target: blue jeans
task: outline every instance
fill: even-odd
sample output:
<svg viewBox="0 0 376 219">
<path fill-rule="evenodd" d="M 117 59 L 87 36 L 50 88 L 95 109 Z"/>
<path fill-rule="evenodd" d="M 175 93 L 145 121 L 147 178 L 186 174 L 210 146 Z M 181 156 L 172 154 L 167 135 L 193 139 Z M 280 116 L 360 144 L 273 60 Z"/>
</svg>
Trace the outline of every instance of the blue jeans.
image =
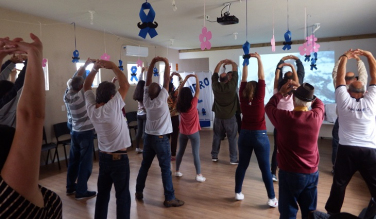
<svg viewBox="0 0 376 219">
<path fill-rule="evenodd" d="M 175 198 L 171 174 L 171 159 L 170 144 L 169 139 L 167 135 L 155 136 L 157 135 L 150 135 L 145 133 L 143 153 L 143 160 L 141 164 L 137 178 L 136 188 L 136 192 L 142 193 L 145 187 L 145 184 L 148 172 L 149 169 L 156 154 L 158 159 L 161 170 L 162 179 L 164 190 L 165 200 L 167 201 L 174 200 Z"/>
<path fill-rule="evenodd" d="M 226 132 L 228 138 L 229 146 L 230 162 L 237 162 L 237 156 L 236 139 L 238 126 L 237 124 L 235 115 L 228 119 L 222 119 L 216 118 L 214 119 L 213 130 L 213 135 L 212 150 L 211 152 L 212 158 L 218 158 L 218 154 L 219 152 L 221 139 L 224 135 Z"/>
<path fill-rule="evenodd" d="M 123 219 L 130 218 L 131 198 L 129 188 L 129 181 L 130 175 L 129 160 L 127 154 L 122 154 L 114 155 L 103 153 L 99 153 L 99 172 L 98 181 L 97 185 L 98 191 L 95 208 L 95 219 L 103 219 L 107 218 L 108 209 L 108 205 L 110 198 L 110 192 L 113 184 L 115 188 L 116 202 L 116 210 L 118 219 Z"/>
<path fill-rule="evenodd" d="M 317 187 L 319 175 L 318 171 L 314 173 L 310 174 L 295 173 L 291 172 L 284 171 L 280 169 L 279 172 L 279 205 L 280 219 L 295 219 L 298 209 L 298 204 L 299 204 L 301 211 L 302 218 L 304 219 L 308 218 L 309 212 L 316 210 L 317 204 Z"/>
<path fill-rule="evenodd" d="M 146 123 L 146 114 L 144 115 L 137 115 L 137 126 L 136 143 L 136 148 L 139 148 L 139 143 L 141 138 L 144 136 Z"/>
<path fill-rule="evenodd" d="M 332 162 L 333 166 L 334 166 L 337 155 L 338 148 L 339 142 L 339 135 L 338 137 L 339 127 L 338 118 L 337 118 L 333 127 L 332 132 Z"/>
<path fill-rule="evenodd" d="M 242 186 L 245 174 L 250 162 L 251 156 L 254 149 L 256 155 L 259 167 L 262 173 L 263 180 L 269 199 L 275 198 L 272 176 L 270 170 L 269 156 L 270 150 L 270 146 L 268 137 L 265 130 L 249 130 L 241 129 L 238 142 L 239 154 L 239 162 L 238 166 L 236 170 L 235 181 L 235 193 L 240 193 L 242 190 Z"/>
<path fill-rule="evenodd" d="M 66 188 L 69 190 L 76 190 L 76 194 L 80 195 L 84 195 L 87 191 L 87 182 L 92 172 L 93 162 L 93 150 L 94 144 L 93 142 L 94 138 L 94 134 L 93 130 L 89 130 L 80 132 L 72 131 L 71 138 L 71 144 L 69 160 L 67 175 L 67 184 Z M 75 183 L 77 179 L 77 184 Z"/>
<path fill-rule="evenodd" d="M 199 154 L 200 146 L 200 135 L 198 130 L 197 132 L 190 135 L 185 135 L 180 133 L 179 138 L 179 150 L 176 159 L 176 171 L 179 171 L 180 166 L 189 138 L 191 141 L 192 153 L 193 155 L 194 163 L 196 170 L 196 174 L 201 174 L 200 158 Z"/>
</svg>

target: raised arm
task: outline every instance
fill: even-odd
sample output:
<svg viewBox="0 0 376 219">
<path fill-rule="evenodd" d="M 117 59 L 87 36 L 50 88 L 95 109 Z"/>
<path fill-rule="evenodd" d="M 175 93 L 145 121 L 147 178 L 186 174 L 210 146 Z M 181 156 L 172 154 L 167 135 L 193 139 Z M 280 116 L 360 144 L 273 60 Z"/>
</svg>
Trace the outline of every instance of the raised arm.
<svg viewBox="0 0 376 219">
<path fill-rule="evenodd" d="M 76 76 L 80 76 L 84 78 L 85 80 L 86 76 L 86 67 L 90 64 L 94 62 L 94 64 L 96 60 L 95 60 L 88 58 L 85 62 L 85 64 L 79 68 L 75 74 L 74 74 L 72 78 Z"/>
<path fill-rule="evenodd" d="M 258 78 L 259 80 L 263 80 L 265 79 L 263 66 L 260 55 L 256 52 L 257 53 L 251 54 L 251 57 L 255 57 L 257 59 L 258 65 Z"/>
<path fill-rule="evenodd" d="M 160 57 L 160 61 L 164 61 L 165 64 L 164 79 L 163 87 L 168 91 L 169 89 L 170 75 L 170 71 L 169 62 L 167 58 L 164 58 Z"/>
<path fill-rule="evenodd" d="M 346 85 L 345 76 L 346 66 L 348 58 L 349 60 L 348 52 L 345 53 L 345 54 L 340 57 L 337 73 L 336 78 L 336 84 L 335 82 L 336 87 L 335 88 L 342 85 Z"/>
<path fill-rule="evenodd" d="M 19 100 L 17 111 L 16 131 L 10 151 L 5 164 L 1 172 L 3 179 L 16 191 L 32 203 L 43 208 L 44 202 L 41 192 L 38 187 L 40 162 L 40 154 L 42 142 L 43 128 L 45 113 L 45 91 L 44 74 L 42 68 L 42 42 L 33 34 L 29 34 L 33 42 L 29 43 L 21 41 L 6 41 L 7 45 L 11 46 L 7 50 L 16 53 L 28 53 L 28 63 L 26 71 L 25 81 L 22 94 Z"/>
<path fill-rule="evenodd" d="M 245 63 L 244 62 L 242 73 L 242 78 L 241 82 L 247 82 L 248 72 L 248 65 Z"/>
<path fill-rule="evenodd" d="M 184 87 L 184 85 L 190 77 L 195 77 L 196 79 L 195 93 L 195 97 L 197 98 L 199 97 L 200 89 L 199 81 L 197 75 L 191 74 L 189 75 L 187 75 L 184 80 L 181 84 L 181 86 L 179 86 L 179 90 L 178 90 L 180 94 L 181 89 Z"/>
<path fill-rule="evenodd" d="M 226 61 L 227 60 L 221 60 L 216 66 L 215 71 L 214 69 L 213 75 L 215 73 L 219 73 L 219 71 L 221 67 Z"/>
<path fill-rule="evenodd" d="M 154 57 L 156 58 L 153 58 L 147 70 L 147 73 L 145 81 L 145 86 L 149 86 L 152 82 L 153 69 L 157 60 L 158 57 Z"/>
<path fill-rule="evenodd" d="M 290 56 L 292 60 L 293 58 L 296 62 L 297 70 L 297 75 L 299 84 L 302 84 L 305 76 L 305 70 L 303 65 L 301 61 L 297 56 L 291 55 Z"/>
<path fill-rule="evenodd" d="M 363 50 L 358 49 L 353 52 L 357 55 L 361 55 L 366 57 L 368 61 L 369 65 L 371 81 L 370 79 L 370 85 L 376 85 L 376 61 L 374 57 L 371 52 Z"/>
<path fill-rule="evenodd" d="M 98 73 L 99 68 L 101 68 L 102 67 L 100 62 L 99 61 L 98 59 L 94 64 L 94 66 L 89 74 L 86 78 L 83 85 L 83 88 L 85 92 L 92 89 L 91 86 L 97 73 Z"/>
<path fill-rule="evenodd" d="M 100 66 L 102 66 L 102 68 L 111 69 L 114 73 L 119 83 L 119 87 L 118 91 L 122 97 L 124 99 L 128 90 L 129 90 L 130 85 L 124 73 L 120 70 L 116 64 L 110 61 L 103 60 L 99 60 Z"/>
<path fill-rule="evenodd" d="M 293 74 L 293 79 L 298 85 L 299 87 L 300 85 L 299 80 L 296 69 L 295 68 L 292 64 L 289 64 L 290 68 L 291 67 Z"/>
<path fill-rule="evenodd" d="M 365 87 L 367 86 L 368 80 L 368 76 L 367 71 L 363 62 L 357 55 L 354 55 L 354 57 L 357 61 L 357 65 L 358 69 L 359 78 L 358 80 L 362 82 Z"/>
</svg>

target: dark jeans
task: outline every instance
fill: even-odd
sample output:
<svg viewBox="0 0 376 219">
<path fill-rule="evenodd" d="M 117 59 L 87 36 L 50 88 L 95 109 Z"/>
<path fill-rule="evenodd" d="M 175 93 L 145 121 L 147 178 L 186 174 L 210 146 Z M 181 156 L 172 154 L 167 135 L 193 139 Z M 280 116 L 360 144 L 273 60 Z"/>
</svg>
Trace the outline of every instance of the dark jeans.
<svg viewBox="0 0 376 219">
<path fill-rule="evenodd" d="M 295 219 L 298 209 L 298 203 L 301 210 L 301 214 L 303 219 L 307 219 L 310 211 L 316 210 L 317 204 L 317 187 L 319 176 L 319 171 L 311 174 L 306 174 L 296 173 L 284 171 L 280 169 L 279 172 L 279 205 L 280 219 Z"/>
<path fill-rule="evenodd" d="M 270 146 L 268 137 L 265 130 L 254 130 L 256 131 L 246 130 L 242 129 L 240 133 L 238 142 L 239 154 L 239 162 L 238 166 L 236 170 L 235 181 L 235 193 L 240 193 L 242 190 L 242 186 L 245 174 L 247 169 L 249 165 L 253 150 L 254 150 L 256 155 L 259 167 L 262 173 L 263 180 L 269 199 L 275 198 L 272 176 L 269 170 L 270 168 L 269 158 Z"/>
<path fill-rule="evenodd" d="M 137 115 L 137 126 L 136 143 L 136 148 L 139 148 L 139 144 L 140 140 L 143 136 L 145 132 L 146 120 L 146 114 L 144 115 Z"/>
<path fill-rule="evenodd" d="M 274 146 L 271 162 L 271 173 L 275 175 L 276 175 L 277 166 L 278 166 L 276 157 L 277 153 L 277 131 L 274 127 L 273 137 L 274 135 Z"/>
<path fill-rule="evenodd" d="M 334 172 L 333 183 L 331 188 L 330 195 L 326 204 L 325 209 L 330 213 L 339 213 L 341 210 L 345 195 L 345 191 L 348 184 L 355 172 L 359 171 L 366 183 L 371 194 L 371 197 L 376 197 L 376 149 L 363 147 L 349 146 L 339 145 L 337 157 L 334 168 Z"/>
<path fill-rule="evenodd" d="M 213 130 L 213 135 L 212 150 L 211 152 L 212 158 L 218 158 L 218 154 L 219 152 L 221 139 L 226 132 L 229 144 L 230 163 L 231 162 L 237 162 L 237 151 L 236 144 L 237 128 L 237 124 L 235 115 L 228 119 L 222 119 L 216 118 L 214 119 Z"/>
<path fill-rule="evenodd" d="M 337 155 L 337 153 L 339 142 L 339 135 L 338 137 L 339 127 L 338 118 L 337 118 L 333 127 L 332 132 L 332 162 L 333 166 L 334 166 Z"/>
<path fill-rule="evenodd" d="M 143 153 L 143 160 L 141 164 L 137 178 L 136 185 L 136 192 L 143 192 L 148 172 L 149 169 L 155 156 L 157 156 L 161 170 L 162 179 L 164 190 L 165 200 L 168 201 L 175 199 L 174 191 L 172 182 L 171 171 L 171 158 L 169 138 L 165 135 L 158 136 L 145 133 Z"/>
<path fill-rule="evenodd" d="M 94 144 L 93 142 L 94 138 L 94 134 L 93 130 L 84 131 L 80 132 L 72 131 L 71 140 L 71 144 L 69 162 L 67 174 L 67 184 L 66 189 L 71 190 L 76 189 L 76 194 L 80 195 L 84 195 L 87 191 L 87 182 L 92 172 L 93 160 L 93 150 Z M 77 184 L 75 183 L 77 179 Z"/>
<path fill-rule="evenodd" d="M 171 117 L 171 120 L 173 131 L 169 136 L 169 137 L 171 140 L 171 156 L 176 156 L 177 146 L 178 142 L 179 130 L 179 117 L 178 115 L 176 116 Z"/>
<path fill-rule="evenodd" d="M 108 205 L 110 198 L 110 192 L 113 184 L 114 185 L 116 198 L 116 211 L 118 219 L 126 218 L 130 218 L 131 198 L 129 188 L 129 181 L 130 175 L 129 160 L 127 154 L 122 154 L 114 155 L 103 153 L 99 153 L 99 172 L 98 181 L 97 185 L 98 191 L 95 208 L 95 219 L 103 219 L 107 218 L 108 209 Z"/>
<path fill-rule="evenodd" d="M 235 114 L 238 128 L 238 134 L 240 134 L 241 128 L 241 122 L 242 124 L 241 117 L 241 112 L 237 111 L 236 112 Z"/>
</svg>

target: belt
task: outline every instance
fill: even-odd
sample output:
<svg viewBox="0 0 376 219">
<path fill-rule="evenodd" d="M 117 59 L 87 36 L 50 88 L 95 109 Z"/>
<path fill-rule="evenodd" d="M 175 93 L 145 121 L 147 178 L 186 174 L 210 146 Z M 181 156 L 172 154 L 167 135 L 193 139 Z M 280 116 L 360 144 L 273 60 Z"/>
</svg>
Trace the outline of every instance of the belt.
<svg viewBox="0 0 376 219">
<path fill-rule="evenodd" d="M 112 160 L 119 160 L 121 159 L 121 155 L 127 155 L 127 151 L 120 151 L 110 152 L 100 151 L 100 152 L 105 154 L 112 155 Z"/>
</svg>

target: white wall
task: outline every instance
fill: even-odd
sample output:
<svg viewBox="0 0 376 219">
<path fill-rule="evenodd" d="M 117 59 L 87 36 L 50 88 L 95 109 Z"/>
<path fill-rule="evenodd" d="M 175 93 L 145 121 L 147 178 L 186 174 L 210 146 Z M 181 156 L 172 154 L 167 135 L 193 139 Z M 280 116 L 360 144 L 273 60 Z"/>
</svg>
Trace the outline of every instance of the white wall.
<svg viewBox="0 0 376 219">
<path fill-rule="evenodd" d="M 320 45 L 320 51 L 335 51 L 335 60 L 346 51 L 351 48 L 354 49 L 359 48 L 370 51 L 376 56 L 376 39 L 363 39 L 361 40 L 337 41 L 323 43 L 319 43 Z M 230 59 L 236 62 L 239 60 L 239 56 L 244 54 L 243 49 L 231 49 L 233 50 L 207 51 L 191 52 L 183 53 L 179 53 L 179 59 L 186 59 L 209 58 L 209 67 L 211 71 L 213 71 L 218 62 L 224 59 Z M 252 48 L 252 43 L 250 52 L 257 52 L 260 54 L 267 54 L 274 53 L 271 51 L 271 47 L 266 47 Z M 286 52 L 282 50 L 282 46 L 276 46 L 276 53 L 284 53 L 286 54 L 299 52 L 298 47 L 301 45 L 296 45 L 292 44 L 292 49 Z M 320 136 L 327 137 L 331 136 L 331 126 L 324 126 Z M 267 131 L 272 134 L 274 127 L 266 116 L 266 121 Z M 357 72 L 356 64 L 349 62 L 347 70 Z M 278 63 L 264 63 L 263 62 L 264 66 L 269 65 L 275 66 Z M 368 72 L 368 65 L 363 56 L 362 59 L 365 63 Z M 285 55 L 281 54 L 281 58 Z M 238 63 L 239 67 L 242 63 Z M 265 83 L 273 83 L 272 81 Z"/>
</svg>

